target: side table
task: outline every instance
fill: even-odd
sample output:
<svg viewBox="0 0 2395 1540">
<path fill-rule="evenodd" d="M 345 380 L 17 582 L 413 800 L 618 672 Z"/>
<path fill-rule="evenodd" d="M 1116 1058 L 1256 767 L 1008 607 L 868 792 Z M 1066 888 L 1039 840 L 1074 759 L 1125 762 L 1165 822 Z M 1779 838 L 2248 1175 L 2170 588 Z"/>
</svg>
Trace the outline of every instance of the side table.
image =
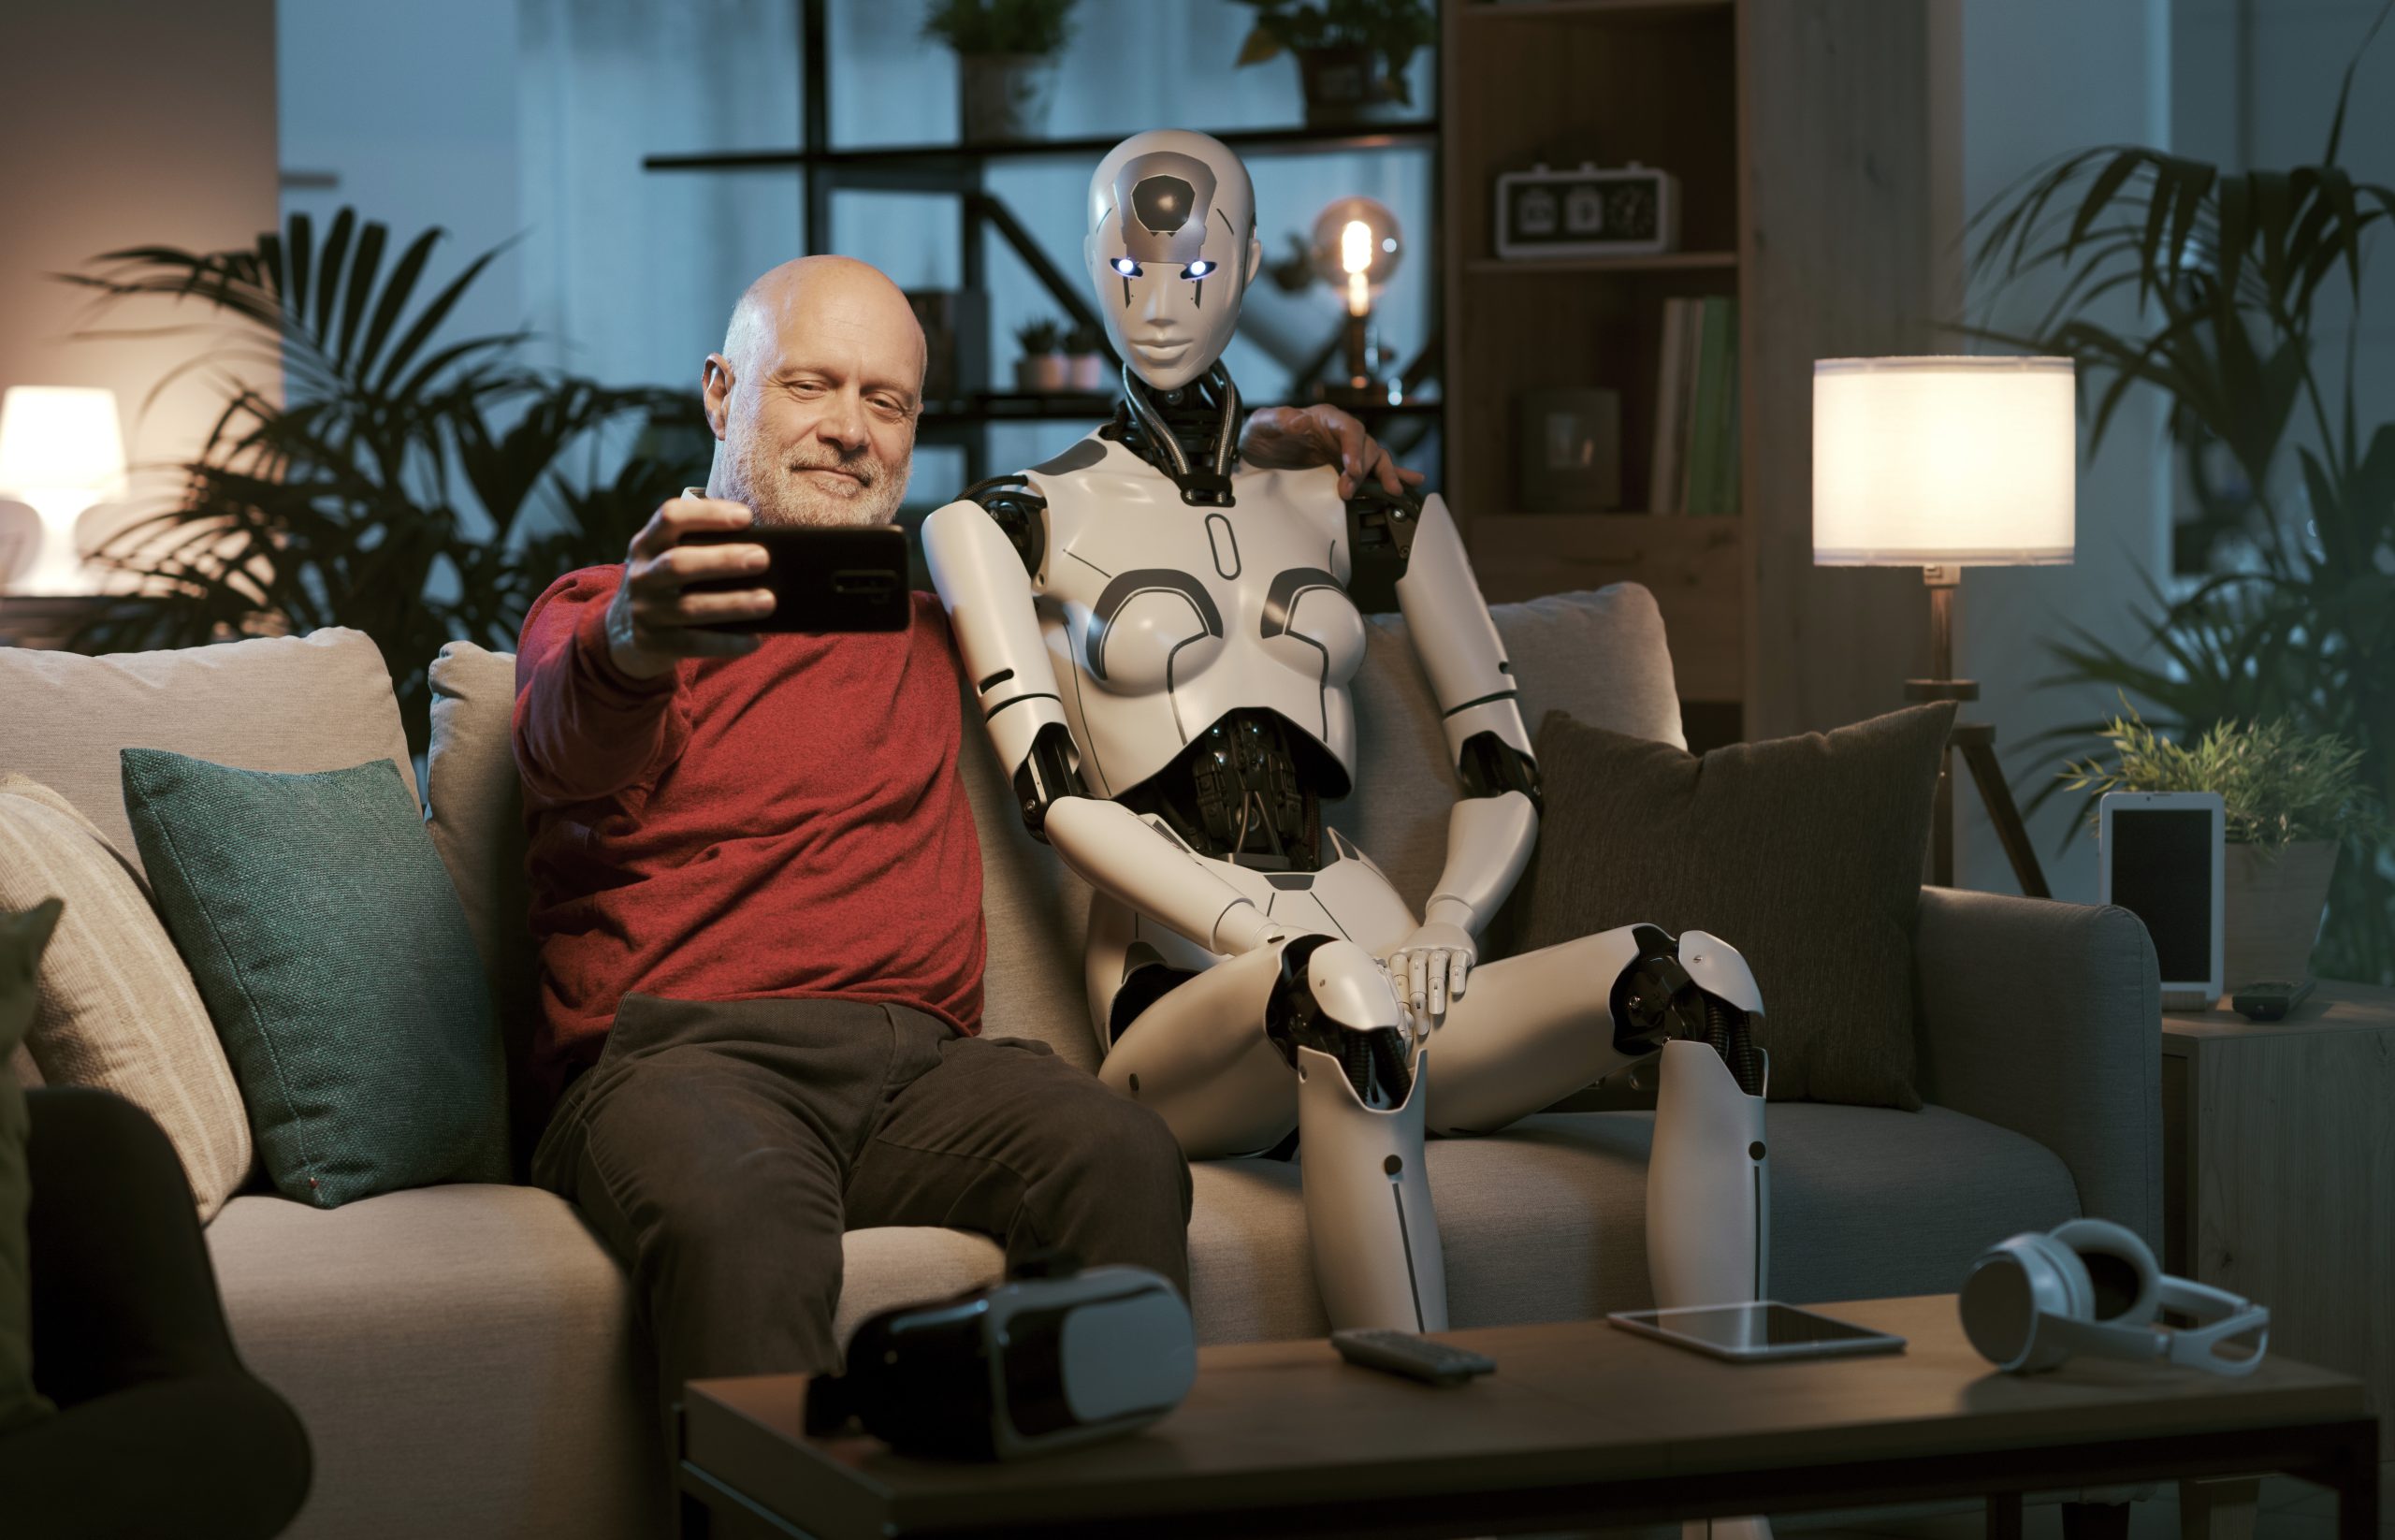
<svg viewBox="0 0 2395 1540">
<path fill-rule="evenodd" d="M 2272 1310 L 2270 1352 L 2341 1370 L 2365 1379 L 2374 1406 L 2386 1408 L 2395 1393 L 2395 990 L 2322 980 L 2301 1008 L 2281 1023 L 2253 1024 L 2227 1009 L 2162 1015 L 2166 1270 L 2258 1300 Z M 2384 1425 L 2380 1436 L 2380 1460 L 2395 1460 L 2395 1425 Z"/>
</svg>

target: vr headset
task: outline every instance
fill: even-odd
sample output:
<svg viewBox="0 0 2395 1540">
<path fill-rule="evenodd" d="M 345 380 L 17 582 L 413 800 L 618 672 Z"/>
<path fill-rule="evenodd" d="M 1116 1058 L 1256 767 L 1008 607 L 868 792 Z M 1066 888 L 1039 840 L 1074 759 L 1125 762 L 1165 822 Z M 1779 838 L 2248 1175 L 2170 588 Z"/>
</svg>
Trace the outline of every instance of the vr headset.
<svg viewBox="0 0 2395 1540">
<path fill-rule="evenodd" d="M 853 1421 L 903 1453 L 952 1459 L 1004 1460 L 1049 1452 L 1129 1432 L 1161 1418 L 1184 1398 L 1196 1377 L 1194 1329 L 1188 1307 L 1170 1284 L 1153 1271 L 1125 1265 L 1072 1271 L 1070 1262 L 1051 1259 L 951 1299 L 886 1310 L 862 1322 L 848 1347 L 846 1373 L 814 1378 L 807 1386 L 804 1422 L 809 1436 L 832 1436 Z"/>
<path fill-rule="evenodd" d="M 2025 1232 L 2000 1242 L 1981 1257 L 1960 1293 L 1960 1314 L 1967 1335 L 1976 1350 L 2006 1373 L 2031 1373 L 2053 1368 L 2075 1352 L 2141 1361 L 2163 1360 L 2224 1375 L 2249 1374 L 2260 1364 L 2267 1347 L 2269 1310 L 2227 1291 L 2161 1273 L 2147 1244 L 2131 1230 L 2104 1220 L 2080 1219 L 2045 1233 Z M 2180 1330 L 2156 1324 L 2163 1308 L 2185 1313 L 2201 1324 Z M 2225 1344 L 2256 1333 L 2252 1352 L 2232 1358 L 2218 1351 Z"/>
</svg>

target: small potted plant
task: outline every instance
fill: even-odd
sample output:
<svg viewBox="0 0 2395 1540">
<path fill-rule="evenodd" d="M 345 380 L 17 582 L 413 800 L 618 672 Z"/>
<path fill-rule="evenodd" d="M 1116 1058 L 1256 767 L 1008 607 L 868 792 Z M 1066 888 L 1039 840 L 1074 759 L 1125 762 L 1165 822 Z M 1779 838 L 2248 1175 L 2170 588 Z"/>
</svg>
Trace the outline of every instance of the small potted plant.
<svg viewBox="0 0 2395 1540">
<path fill-rule="evenodd" d="M 1308 127 L 1336 127 L 1371 121 L 1395 107 L 1412 106 L 1405 72 L 1415 51 L 1433 42 L 1436 23 L 1427 0 L 1239 0 L 1256 12 L 1256 20 L 1236 61 L 1241 66 L 1266 62 L 1286 52 L 1296 56 L 1300 71 Z"/>
<path fill-rule="evenodd" d="M 2101 731 L 2115 763 L 2072 762 L 2061 773 L 2069 788 L 2097 796 L 2110 792 L 2212 792 L 2221 794 L 2225 806 L 2224 937 L 2225 983 L 2230 988 L 2265 980 L 2301 981 L 2309 976 L 2311 952 L 2319 931 L 2342 839 L 2380 836 L 2388 825 L 2360 778 L 2361 751 L 2335 735 L 2304 736 L 2286 719 L 2249 724 L 2223 721 L 2188 747 L 2160 736 L 2132 709 Z"/>
<path fill-rule="evenodd" d="M 1069 38 L 1071 14 L 1079 0 L 934 0 L 924 19 L 923 36 L 947 44 L 958 54 L 960 138 L 966 143 L 1034 139 L 1043 136 L 1055 79 L 1052 59 Z"/>
<path fill-rule="evenodd" d="M 1073 390 L 1096 393 L 1103 390 L 1106 385 L 1107 360 L 1103 346 L 1102 334 L 1095 326 L 1076 325 L 1067 331 L 1062 343 L 1067 387 Z"/>
<path fill-rule="evenodd" d="M 1014 335 L 1023 354 L 1015 362 L 1017 389 L 1023 392 L 1053 392 L 1065 388 L 1067 383 L 1067 361 L 1060 348 L 1065 329 L 1054 320 L 1041 318 L 1018 327 Z"/>
</svg>

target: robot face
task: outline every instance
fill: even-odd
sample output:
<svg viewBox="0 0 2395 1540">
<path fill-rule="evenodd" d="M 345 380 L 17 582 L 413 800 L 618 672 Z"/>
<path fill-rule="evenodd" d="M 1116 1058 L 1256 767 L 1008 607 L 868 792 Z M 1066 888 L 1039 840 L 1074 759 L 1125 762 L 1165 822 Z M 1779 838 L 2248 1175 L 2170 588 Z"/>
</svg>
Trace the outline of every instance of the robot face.
<svg viewBox="0 0 2395 1540">
<path fill-rule="evenodd" d="M 1173 390 L 1204 374 L 1218 358 L 1235 327 L 1242 294 L 1260 264 L 1260 248 L 1254 235 L 1253 191 L 1244 167 L 1225 145 L 1202 134 L 1167 130 L 1139 134 L 1118 145 L 1102 162 L 1091 183 L 1091 227 L 1084 252 L 1099 311 L 1114 346 L 1133 370 L 1155 389 Z"/>
</svg>

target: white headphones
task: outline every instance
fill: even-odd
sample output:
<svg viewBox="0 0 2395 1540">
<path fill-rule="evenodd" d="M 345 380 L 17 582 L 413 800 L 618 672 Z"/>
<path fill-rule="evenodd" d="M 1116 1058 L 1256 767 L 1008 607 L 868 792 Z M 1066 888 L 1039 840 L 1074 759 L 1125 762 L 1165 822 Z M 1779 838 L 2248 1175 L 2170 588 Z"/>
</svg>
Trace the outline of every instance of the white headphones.
<svg viewBox="0 0 2395 1540">
<path fill-rule="evenodd" d="M 2009 1373 L 2052 1369 L 2074 1352 L 2135 1360 L 2164 1360 L 2225 1375 L 2248 1374 L 2261 1362 L 2268 1341 L 2269 1309 L 2220 1289 L 2161 1273 L 2148 1246 L 2136 1233 L 2110 1221 L 2080 1218 L 2046 1233 L 2025 1232 L 1997 1243 L 1981 1257 L 1960 1292 L 1960 1313 L 1967 1335 L 1979 1353 Z M 2202 1325 L 2177 1330 L 2156 1323 L 2164 1308 L 2193 1315 Z M 2251 1353 L 2237 1358 L 2219 1354 L 2221 1344 L 2257 1332 Z"/>
</svg>

